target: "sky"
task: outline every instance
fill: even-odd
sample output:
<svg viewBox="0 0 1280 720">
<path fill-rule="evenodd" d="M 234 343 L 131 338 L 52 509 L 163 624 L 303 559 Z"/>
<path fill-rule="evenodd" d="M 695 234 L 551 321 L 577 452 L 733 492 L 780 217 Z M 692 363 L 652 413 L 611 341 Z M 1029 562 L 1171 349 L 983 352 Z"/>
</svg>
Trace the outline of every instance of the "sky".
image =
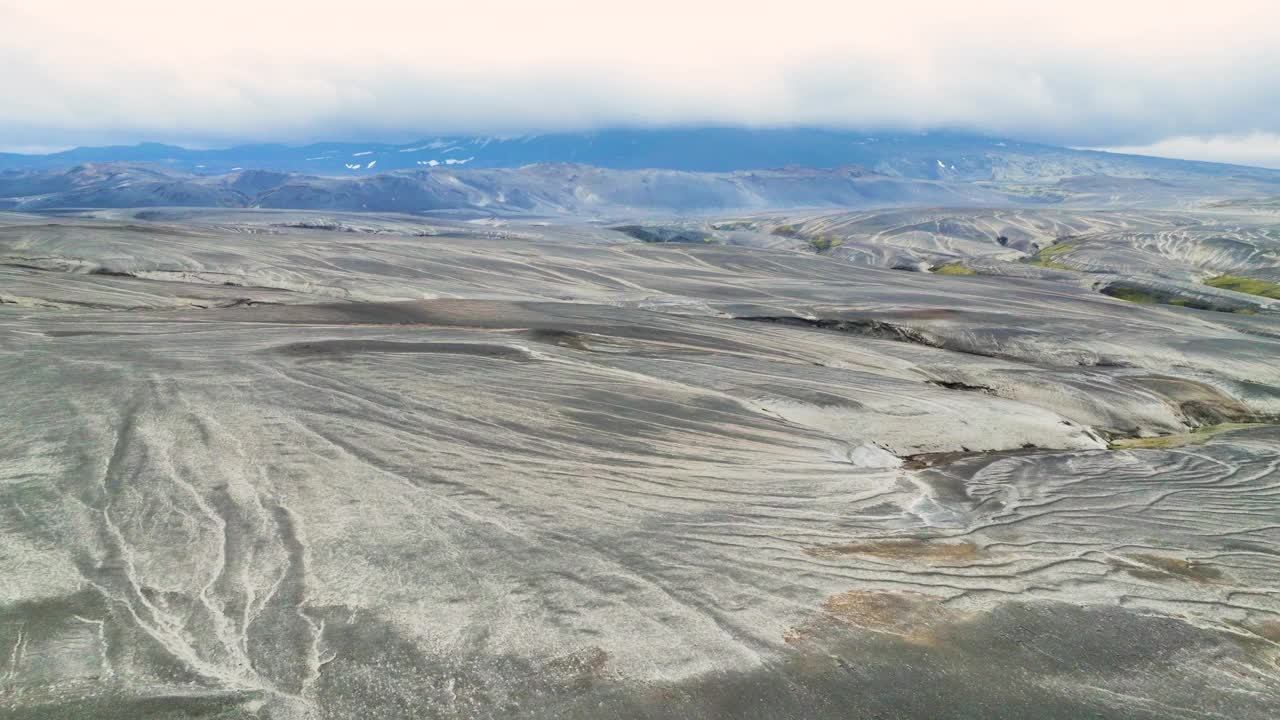
<svg viewBox="0 0 1280 720">
<path fill-rule="evenodd" d="M 610 127 L 691 125 L 814 126 L 857 129 L 958 129 L 1035 141 L 1280 167 L 1280 3 L 1275 0 L 1116 0 L 1061 3 L 1002 0 L 859 2 L 843 1 L 647 0 L 641 4 L 583 0 L 405 2 L 398 0 L 220 0 L 211 3 L 162 0 L 0 0 L 0 58 L 6 102 L 0 104 L 0 148 L 21 151 L 148 140 L 208 148 L 245 142 L 406 141 L 442 134 L 510 134 Z"/>
</svg>

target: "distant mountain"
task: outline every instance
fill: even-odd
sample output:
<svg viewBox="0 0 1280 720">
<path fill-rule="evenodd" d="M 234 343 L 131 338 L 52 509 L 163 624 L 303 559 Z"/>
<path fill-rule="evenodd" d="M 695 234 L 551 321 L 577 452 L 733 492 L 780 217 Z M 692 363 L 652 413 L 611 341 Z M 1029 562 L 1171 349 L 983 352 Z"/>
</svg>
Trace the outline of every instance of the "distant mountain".
<svg viewBox="0 0 1280 720">
<path fill-rule="evenodd" d="M 407 145 L 323 144 L 300 147 L 253 145 L 221 150 L 190 150 L 161 144 L 77 149 L 49 155 L 0 155 L 0 208 L 27 210 L 118 207 L 248 207 L 425 213 L 447 211 L 534 215 L 714 212 L 805 207 L 867 208 L 900 205 L 1045 205 L 1174 207 L 1280 195 L 1280 170 L 1103 153 L 951 133 L 873 135 L 812 129 L 707 129 L 625 130 L 503 138 L 447 137 Z"/>
<path fill-rule="evenodd" d="M 1280 171 L 1198 162 L 1096 152 L 950 132 L 873 134 L 815 129 L 694 128 L 690 129 L 639 129 L 533 135 L 506 138 L 463 136 L 436 137 L 402 145 L 366 143 L 325 143 L 300 146 L 261 144 L 211 150 L 194 150 L 163 144 L 85 148 L 44 155 L 0 154 L 0 170 L 64 169 L 87 163 L 146 163 L 195 174 L 219 175 L 244 170 L 262 170 L 342 177 L 366 177 L 391 171 L 436 168 L 516 168 L 531 164 L 574 163 L 619 170 L 660 169 L 694 172 L 725 172 L 794 166 L 833 168 L 857 165 L 884 176 L 953 182 L 1041 182 L 1092 175 L 1139 179 L 1228 178 L 1280 183 Z"/>
<path fill-rule="evenodd" d="M 255 170 L 210 176 L 145 165 L 91 163 L 64 170 L 0 171 L 0 209 L 31 211 L 74 208 L 177 207 L 235 207 L 423 213 L 457 211 L 498 215 L 604 215 L 755 210 L 800 207 L 879 207 L 889 205 L 978 205 L 1009 202 L 1007 197 L 979 185 L 887 176 L 854 167 L 827 170 L 802 167 L 726 173 L 699 173 L 665 170 L 619 170 L 574 164 L 543 164 L 514 168 L 482 169 L 434 168 L 353 178 L 338 178 Z"/>
</svg>

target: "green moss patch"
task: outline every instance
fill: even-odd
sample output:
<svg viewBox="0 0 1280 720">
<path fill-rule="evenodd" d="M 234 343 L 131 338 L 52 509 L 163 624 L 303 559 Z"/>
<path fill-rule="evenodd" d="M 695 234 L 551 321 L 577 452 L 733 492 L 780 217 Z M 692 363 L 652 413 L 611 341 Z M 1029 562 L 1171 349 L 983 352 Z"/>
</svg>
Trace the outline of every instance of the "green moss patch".
<svg viewBox="0 0 1280 720">
<path fill-rule="evenodd" d="M 824 235 L 809 239 L 809 244 L 812 249 L 819 253 L 825 253 L 843 244 L 843 239 L 837 237 Z"/>
<path fill-rule="evenodd" d="M 1157 295 L 1133 288 L 1129 287 L 1108 286 L 1101 291 L 1105 295 L 1119 299 L 1141 304 L 1161 304 L 1164 300 Z M 1181 303 L 1185 305 L 1185 300 Z"/>
<path fill-rule="evenodd" d="M 1255 314 L 1253 308 L 1237 306 L 1233 303 L 1218 303 L 1195 297 L 1180 297 L 1171 293 L 1148 290 L 1127 284 L 1116 283 L 1102 288 L 1099 292 L 1105 295 L 1130 302 L 1141 304 L 1159 304 L 1218 312 L 1232 312 L 1242 314 Z"/>
<path fill-rule="evenodd" d="M 826 253 L 844 243 L 844 238 L 828 235 L 820 235 L 808 238 L 803 237 L 803 233 L 795 225 L 783 225 L 773 229 L 771 235 L 793 239 L 805 239 L 811 249 L 820 254 Z"/>
<path fill-rule="evenodd" d="M 1146 438 L 1130 438 L 1113 440 L 1108 446 L 1112 449 L 1165 449 L 1203 443 L 1215 436 L 1230 431 L 1268 426 L 1268 423 L 1223 423 L 1223 424 L 1203 426 L 1190 433 Z"/>
<path fill-rule="evenodd" d="M 932 272 L 936 274 L 947 275 L 978 275 L 975 271 L 965 266 L 957 264 L 944 264 L 933 268 Z"/>
<path fill-rule="evenodd" d="M 1274 299 L 1280 299 L 1280 284 L 1274 283 L 1259 279 L 1228 275 L 1221 275 L 1206 280 L 1204 284 L 1213 287 Z"/>
<path fill-rule="evenodd" d="M 1029 264 L 1048 268 L 1066 270 L 1074 270 L 1076 269 L 1056 262 L 1053 259 L 1067 253 L 1075 248 L 1072 244 L 1065 242 L 1059 242 L 1039 250 L 1036 254 L 1026 261 Z"/>
</svg>

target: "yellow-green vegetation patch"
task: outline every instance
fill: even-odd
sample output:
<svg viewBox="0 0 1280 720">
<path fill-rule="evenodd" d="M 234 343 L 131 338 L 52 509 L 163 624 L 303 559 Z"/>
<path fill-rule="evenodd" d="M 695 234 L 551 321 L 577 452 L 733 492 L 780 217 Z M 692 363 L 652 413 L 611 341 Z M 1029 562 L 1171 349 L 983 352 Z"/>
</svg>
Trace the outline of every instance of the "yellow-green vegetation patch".
<svg viewBox="0 0 1280 720">
<path fill-rule="evenodd" d="M 1209 286 L 1274 299 L 1280 299 L 1280 284 L 1259 279 L 1228 275 L 1221 275 L 1206 280 L 1205 284 Z"/>
<path fill-rule="evenodd" d="M 845 239 L 830 235 L 819 235 L 806 239 L 811 249 L 819 253 L 825 253 L 843 244 Z M 793 225 L 783 225 L 774 229 L 771 234 L 776 236 L 797 239 L 803 239 L 800 229 Z"/>
<path fill-rule="evenodd" d="M 811 248 L 820 253 L 825 253 L 843 244 L 843 239 L 838 237 L 824 235 L 810 239 L 809 244 Z"/>
<path fill-rule="evenodd" d="M 1103 288 L 1099 291 L 1105 295 L 1130 302 L 1141 304 L 1159 304 L 1218 312 L 1232 312 L 1242 314 L 1254 314 L 1254 309 L 1247 307 L 1243 307 L 1234 302 L 1219 302 L 1201 297 L 1177 297 L 1171 292 L 1150 290 L 1126 284 L 1116 283 Z"/>
<path fill-rule="evenodd" d="M 1163 449 L 1203 443 L 1220 434 L 1232 431 L 1252 428 L 1272 426 L 1268 423 L 1223 423 L 1223 424 L 1203 426 L 1190 433 L 1184 434 L 1145 438 L 1130 438 L 1113 440 L 1109 445 L 1111 449 Z"/>
<path fill-rule="evenodd" d="M 1073 193 L 1049 186 L 1041 185 L 1004 185 L 999 190 L 1005 194 L 1033 199 L 1041 202 L 1056 203 L 1063 202 L 1074 197 Z"/>
<path fill-rule="evenodd" d="M 932 269 L 932 273 L 944 275 L 977 275 L 975 271 L 965 266 L 957 264 L 943 264 Z"/>
<path fill-rule="evenodd" d="M 1059 242 L 1039 250 L 1036 254 L 1026 261 L 1030 264 L 1042 267 L 1065 270 L 1074 270 L 1076 269 L 1056 262 L 1053 259 L 1074 249 L 1073 245 L 1067 242 Z"/>
</svg>

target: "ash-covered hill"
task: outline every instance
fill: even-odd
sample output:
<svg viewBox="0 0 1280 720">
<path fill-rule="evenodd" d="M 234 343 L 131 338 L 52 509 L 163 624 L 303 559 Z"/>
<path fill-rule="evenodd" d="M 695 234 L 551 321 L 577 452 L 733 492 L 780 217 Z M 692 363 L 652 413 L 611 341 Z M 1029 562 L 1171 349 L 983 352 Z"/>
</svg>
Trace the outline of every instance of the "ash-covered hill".
<svg viewBox="0 0 1280 720">
<path fill-rule="evenodd" d="M 855 166 L 826 169 L 800 166 L 728 172 L 695 172 L 647 169 L 621 170 L 578 164 L 543 164 L 512 168 L 437 167 L 346 177 L 250 170 L 217 175 L 198 174 L 155 165 L 124 163 L 88 163 L 65 170 L 0 170 L 0 210 L 39 211 L 72 208 L 204 207 L 427 213 L 459 213 L 501 216 L 617 216 L 697 214 L 811 208 L 863 209 L 902 206 L 1027 206 L 1182 208 L 1269 198 L 1280 191 L 1280 185 L 1260 177 L 1222 177 L 1124 178 L 1102 175 L 1071 177 L 1049 182 L 973 182 L 902 177 Z"/>
<path fill-rule="evenodd" d="M 0 713 L 0 718 L 294 720 L 469 718 L 651 718 L 1273 720 L 1280 705 L 1280 525 L 1280 300 L 1247 292 L 1276 268 L 1275 219 L 1262 213 L 964 209 L 778 213 L 609 227 L 570 220 L 469 222 L 378 213 L 203 209 L 94 210 L 51 216 L 0 213 Z M 1213 308 L 1172 290 L 1218 274 Z M 903 254 L 946 264 L 926 273 L 885 269 Z M 1148 285 L 1107 290 L 1118 273 Z"/>
<path fill-rule="evenodd" d="M 127 164 L 88 164 L 65 171 L 13 171 L 0 173 L 0 208 L 27 211 L 67 208 L 112 208 L 178 206 L 310 209 L 415 213 L 453 211 L 532 215 L 702 212 L 797 207 L 863 207 L 904 204 L 982 205 L 1004 199 L 997 192 L 981 186 L 892 177 L 856 168 L 828 170 L 800 168 L 722 173 L 697 173 L 661 170 L 615 170 L 579 165 L 538 165 L 515 169 L 425 169 L 346 179 L 251 170 L 214 177 Z"/>
</svg>

